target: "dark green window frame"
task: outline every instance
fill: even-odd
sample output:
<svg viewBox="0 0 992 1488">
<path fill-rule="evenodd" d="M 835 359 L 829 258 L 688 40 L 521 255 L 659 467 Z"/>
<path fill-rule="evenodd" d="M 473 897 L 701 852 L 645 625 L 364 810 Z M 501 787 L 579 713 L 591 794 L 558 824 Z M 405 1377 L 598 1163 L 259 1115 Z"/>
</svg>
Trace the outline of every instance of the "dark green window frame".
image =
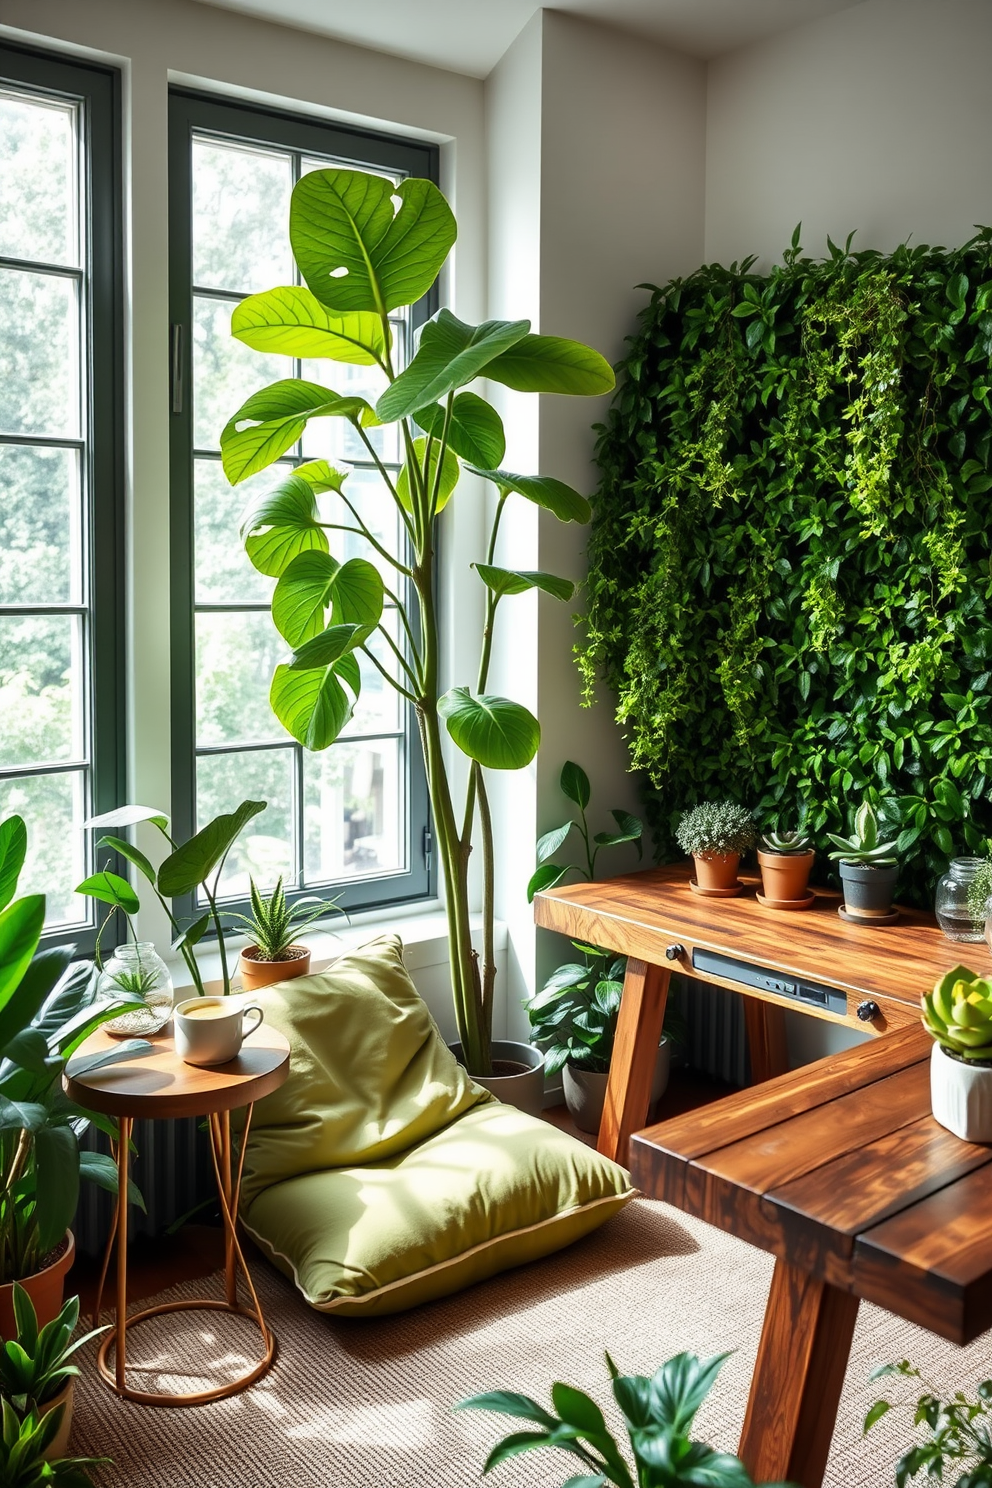
<svg viewBox="0 0 992 1488">
<path fill-rule="evenodd" d="M 125 443 L 122 92 L 120 71 L 41 51 L 0 43 L 0 84 L 77 102 L 80 109 L 83 169 L 87 195 L 87 254 L 80 276 L 85 286 L 84 318 L 88 372 L 87 420 L 83 440 L 5 437 L 4 442 L 84 448 L 85 521 L 84 604 L 46 606 L 52 613 L 75 612 L 84 614 L 88 753 L 85 765 L 88 815 L 115 808 L 126 795 L 125 680 Z M 80 954 L 93 954 L 97 921 L 95 902 L 88 899 L 89 920 L 80 927 L 61 927 L 42 936 L 42 946 L 72 943 Z M 63 773 L 79 762 L 49 764 L 32 773 Z M 87 872 L 95 866 L 93 841 L 86 841 Z M 0 761 L 0 780 L 33 771 L 5 769 Z M 123 934 L 123 924 L 109 924 L 106 938 Z"/>
<path fill-rule="evenodd" d="M 290 150 L 302 156 L 324 156 L 365 169 L 378 169 L 439 180 L 438 147 L 179 88 L 169 90 L 170 212 L 171 429 L 170 440 L 171 526 L 172 783 L 173 833 L 180 841 L 195 830 L 196 772 L 195 701 L 194 477 L 193 401 L 187 392 L 192 386 L 192 326 L 193 312 L 191 147 L 194 134 Z M 431 848 L 428 793 L 419 733 L 413 708 L 404 704 L 404 740 L 406 771 L 407 870 L 394 874 L 296 886 L 288 897 L 328 892 L 349 912 L 403 905 L 430 897 L 436 892 L 436 875 Z M 412 330 L 422 324 L 437 308 L 436 289 L 413 309 Z M 303 841 L 303 792 L 297 787 L 295 803 L 297 843 Z M 297 782 L 302 768 L 301 746 L 289 740 L 282 747 L 298 751 Z M 181 914 L 194 913 L 193 897 L 175 906 Z M 226 908 L 244 909 L 246 902 L 225 900 Z"/>
</svg>

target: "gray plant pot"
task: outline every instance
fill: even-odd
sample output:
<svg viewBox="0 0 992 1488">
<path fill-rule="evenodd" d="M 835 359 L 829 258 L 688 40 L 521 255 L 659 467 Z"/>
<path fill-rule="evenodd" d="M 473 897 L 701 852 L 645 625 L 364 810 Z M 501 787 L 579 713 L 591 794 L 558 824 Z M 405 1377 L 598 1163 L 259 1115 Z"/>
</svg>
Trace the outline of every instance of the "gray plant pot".
<svg viewBox="0 0 992 1488">
<path fill-rule="evenodd" d="M 580 1131 L 597 1134 L 602 1118 L 608 1077 L 606 1073 L 593 1072 L 571 1064 L 566 1064 L 562 1071 L 563 1092 L 568 1110 Z M 653 1107 L 663 1096 L 669 1082 L 671 1046 L 668 1037 L 663 1037 L 659 1049 L 652 1083 L 650 1103 Z"/>
<path fill-rule="evenodd" d="M 884 866 L 850 863 L 841 860 L 839 866 L 844 894 L 845 908 L 849 914 L 867 919 L 886 917 L 891 912 L 898 872 L 898 865 Z"/>
<path fill-rule="evenodd" d="M 541 1051 L 526 1043 L 506 1040 L 492 1040 L 492 1057 L 494 1061 L 508 1061 L 525 1067 L 520 1073 L 496 1075 L 485 1077 L 471 1075 L 473 1081 L 489 1091 L 499 1100 L 533 1116 L 540 1117 L 543 1111 L 544 1091 L 544 1057 Z M 460 1041 L 449 1045 L 458 1062 L 464 1064 Z"/>
</svg>

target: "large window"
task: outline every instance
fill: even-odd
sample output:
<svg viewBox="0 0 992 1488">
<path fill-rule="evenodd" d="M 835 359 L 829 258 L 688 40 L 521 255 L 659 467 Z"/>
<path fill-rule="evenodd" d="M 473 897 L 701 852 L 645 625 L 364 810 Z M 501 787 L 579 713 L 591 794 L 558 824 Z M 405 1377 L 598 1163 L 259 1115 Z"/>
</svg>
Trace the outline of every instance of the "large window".
<svg viewBox="0 0 992 1488">
<path fill-rule="evenodd" d="M 28 825 L 29 853 L 20 887 L 47 895 L 47 930 L 52 936 L 71 935 L 83 949 L 92 928 L 91 903 L 72 892 L 90 866 L 83 818 L 118 802 L 121 785 L 123 587 L 121 569 L 121 388 L 118 80 L 114 73 L 0 46 L 0 818 L 17 811 Z"/>
<path fill-rule="evenodd" d="M 239 514 L 256 491 L 270 488 L 300 461 L 323 458 L 348 472 L 348 492 L 369 529 L 392 552 L 402 542 L 394 506 L 366 450 L 343 419 L 324 419 L 277 465 L 232 490 L 221 468 L 219 442 L 223 426 L 252 391 L 284 377 L 301 377 L 376 401 L 384 383 L 378 369 L 257 354 L 230 337 L 231 310 L 246 294 L 298 281 L 288 241 L 290 194 L 300 176 L 333 163 L 375 170 L 398 181 L 406 174 L 436 175 L 435 150 L 176 92 L 172 98 L 173 546 L 175 567 L 173 640 L 174 814 L 180 832 L 192 829 L 250 796 L 269 803 L 229 857 L 221 892 L 232 901 L 247 896 L 249 875 L 268 886 L 281 874 L 298 894 L 331 887 L 350 909 L 423 897 L 430 889 L 426 788 L 412 715 L 372 662 L 363 664 L 361 701 L 342 739 L 322 754 L 309 754 L 282 729 L 267 703 L 271 673 L 287 651 L 267 612 L 273 584 L 250 565 L 238 539 Z M 382 563 L 372 546 L 355 533 L 329 532 L 332 553 L 340 559 L 358 555 Z M 376 431 L 378 456 L 388 469 L 400 468 L 395 426 Z M 400 311 L 393 325 L 398 366 L 407 358 L 414 322 Z M 383 669 L 396 666 L 385 641 L 374 652 Z M 324 496 L 325 521 L 342 522 L 331 496 Z"/>
</svg>

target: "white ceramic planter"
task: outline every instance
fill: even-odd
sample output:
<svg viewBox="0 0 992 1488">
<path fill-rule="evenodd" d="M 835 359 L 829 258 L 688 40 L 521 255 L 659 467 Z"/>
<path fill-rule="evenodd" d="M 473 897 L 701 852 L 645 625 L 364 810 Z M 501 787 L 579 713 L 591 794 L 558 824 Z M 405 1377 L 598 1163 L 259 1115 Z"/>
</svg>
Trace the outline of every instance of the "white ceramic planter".
<svg viewBox="0 0 992 1488">
<path fill-rule="evenodd" d="M 950 1057 L 936 1041 L 931 1051 L 931 1103 L 934 1119 L 964 1141 L 981 1144 L 992 1144 L 992 1068 L 974 1067 Z"/>
<path fill-rule="evenodd" d="M 563 1093 L 568 1110 L 579 1129 L 589 1133 L 597 1133 L 601 1122 L 608 1079 L 608 1074 L 585 1070 L 567 1063 L 562 1070 Z M 664 1036 L 659 1047 L 651 1091 L 650 1103 L 652 1107 L 661 1099 L 667 1088 L 670 1071 L 671 1042 Z"/>
<path fill-rule="evenodd" d="M 473 1082 L 490 1091 L 499 1100 L 533 1116 L 540 1117 L 543 1111 L 544 1089 L 544 1057 L 541 1051 L 526 1043 L 497 1039 L 492 1041 L 492 1055 L 494 1062 L 504 1061 L 524 1066 L 520 1073 L 495 1075 L 486 1077 L 472 1075 Z M 454 1043 L 449 1046 L 459 1062 L 463 1063 L 461 1043 Z"/>
</svg>

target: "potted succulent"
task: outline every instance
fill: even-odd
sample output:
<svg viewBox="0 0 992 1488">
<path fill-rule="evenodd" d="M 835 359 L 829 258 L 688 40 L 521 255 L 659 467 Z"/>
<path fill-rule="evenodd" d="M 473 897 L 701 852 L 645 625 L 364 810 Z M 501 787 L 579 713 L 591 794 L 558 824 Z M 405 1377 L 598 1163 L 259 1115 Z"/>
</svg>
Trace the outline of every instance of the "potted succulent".
<svg viewBox="0 0 992 1488">
<path fill-rule="evenodd" d="M 732 896 L 741 893 L 743 886 L 737 878 L 741 855 L 754 845 L 756 832 L 753 816 L 747 808 L 738 803 L 727 801 L 722 803 L 703 803 L 686 812 L 681 818 L 675 834 L 679 847 L 694 859 L 695 877 L 690 886 L 703 895 Z"/>
<path fill-rule="evenodd" d="M 829 854 L 830 860 L 838 862 L 844 895 L 843 911 L 852 919 L 874 922 L 889 920 L 893 917 L 892 903 L 898 874 L 898 863 L 895 857 L 896 840 L 881 842 L 876 812 L 867 800 L 860 805 L 855 817 L 853 834 L 848 838 L 827 834 L 837 849 Z"/>
<path fill-rule="evenodd" d="M 580 1131 L 598 1132 L 603 1109 L 627 958 L 573 941 L 584 961 L 558 966 L 539 993 L 526 1004 L 535 1040 L 544 1051 L 545 1069 L 549 1075 L 561 1071 L 565 1103 Z M 660 1043 L 651 1092 L 651 1105 L 658 1103 L 667 1088 L 672 1048 L 685 1041 L 679 1013 L 671 1001 L 666 1008 L 665 1029 Z"/>
<path fill-rule="evenodd" d="M 808 889 L 808 880 L 816 857 L 808 835 L 801 829 L 790 832 L 769 831 L 761 836 L 757 856 L 762 878 L 763 894 L 758 898 L 772 908 L 806 909 L 814 902 L 815 896 Z"/>
<path fill-rule="evenodd" d="M 72 1420 L 74 1379 L 80 1372 L 77 1365 L 69 1362 L 72 1355 L 94 1338 L 107 1331 L 107 1326 L 95 1329 L 72 1341 L 79 1318 L 79 1298 L 75 1296 L 66 1301 L 57 1317 L 41 1328 L 29 1294 L 16 1282 L 13 1288 L 13 1306 L 16 1323 L 16 1339 L 9 1340 L 0 1347 L 0 1393 L 22 1418 L 33 1410 L 43 1417 L 62 1406 L 61 1423 L 45 1454 L 47 1460 L 63 1457 L 68 1446 Z"/>
<path fill-rule="evenodd" d="M 293 942 L 295 935 L 312 922 L 337 910 L 336 902 L 310 897 L 288 905 L 280 876 L 269 900 L 264 900 L 254 880 L 250 879 L 251 915 L 229 914 L 230 923 L 243 927 L 253 943 L 241 950 L 239 967 L 243 990 L 252 992 L 271 983 L 309 975 L 311 952 L 307 946 Z"/>
<path fill-rule="evenodd" d="M 934 1040 L 931 1056 L 931 1104 L 935 1120 L 965 1141 L 992 1144 L 992 983 L 960 965 L 945 974 L 922 999 L 924 1025 Z"/>
</svg>

